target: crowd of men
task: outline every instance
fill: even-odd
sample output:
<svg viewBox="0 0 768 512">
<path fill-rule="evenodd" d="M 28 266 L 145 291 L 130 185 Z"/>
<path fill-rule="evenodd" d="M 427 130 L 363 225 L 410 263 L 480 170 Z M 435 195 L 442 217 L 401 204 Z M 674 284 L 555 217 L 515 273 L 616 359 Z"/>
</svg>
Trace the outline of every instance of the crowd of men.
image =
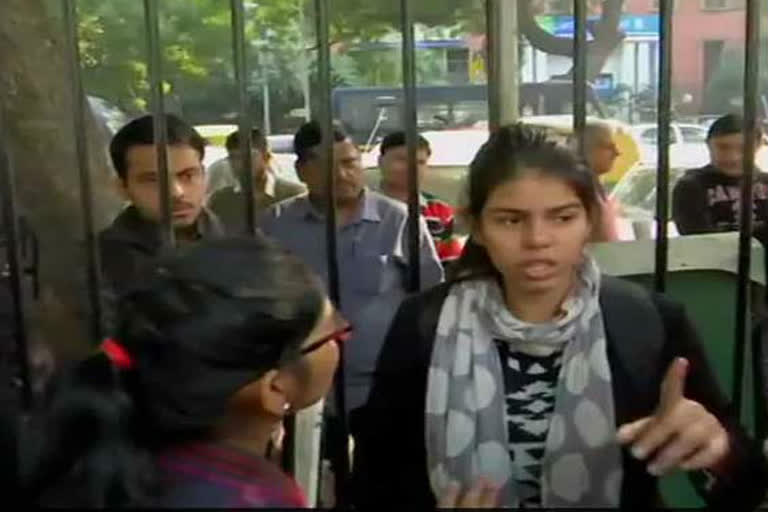
<svg viewBox="0 0 768 512">
<path fill-rule="evenodd" d="M 341 306 L 356 327 L 356 340 L 347 347 L 348 405 L 351 410 L 364 403 L 376 357 L 392 316 L 406 293 L 409 257 L 407 212 L 408 180 L 408 155 L 404 131 L 388 134 L 380 145 L 379 168 L 381 172 L 380 193 L 366 187 L 360 148 L 338 127 L 332 132 L 336 205 L 339 223 L 337 256 L 339 261 Z M 272 170 L 273 158 L 265 135 L 258 129 L 252 129 L 251 175 L 259 231 L 299 256 L 327 282 L 325 215 L 327 208 L 326 174 L 319 153 L 323 134 L 318 124 L 311 122 L 302 126 L 295 135 L 296 172 L 302 184 L 279 178 Z M 160 189 L 151 115 L 133 120 L 116 133 L 109 147 L 112 163 L 128 206 L 98 238 L 106 286 L 105 294 L 110 300 L 129 289 L 139 272 L 162 249 Z M 206 170 L 203 164 L 206 142 L 192 126 L 176 116 L 167 115 L 168 159 L 173 228 L 177 245 L 205 238 L 246 233 L 246 206 L 239 132 L 233 132 L 226 140 L 227 157 Z M 672 215 L 681 235 L 738 230 L 741 176 L 743 165 L 743 121 L 730 114 L 716 121 L 709 130 L 710 165 L 689 171 L 674 188 Z M 462 240 L 456 233 L 454 207 L 423 191 L 420 196 L 420 255 L 422 284 L 426 289 L 442 281 L 445 269 L 462 254 Z M 610 170 L 619 153 L 607 125 L 590 124 L 584 136 L 586 163 L 598 177 Z M 754 191 L 755 236 L 764 242 L 768 208 L 768 178 L 758 173 Z M 603 206 L 602 225 L 596 230 L 595 241 L 616 241 L 615 208 L 601 191 Z M 430 144 L 420 135 L 417 150 L 417 169 L 421 181 L 429 171 Z"/>
<path fill-rule="evenodd" d="M 354 340 L 345 346 L 346 410 L 354 431 L 355 413 L 366 402 L 378 354 L 394 314 L 408 291 L 409 243 L 407 201 L 409 187 L 408 154 L 404 131 L 387 135 L 380 145 L 379 168 L 381 172 L 380 193 L 367 187 L 360 149 L 339 127 L 331 133 L 338 226 L 337 251 L 341 309 L 355 327 Z M 273 159 L 266 137 L 259 129 L 252 129 L 251 173 L 258 228 L 257 236 L 267 236 L 302 259 L 328 284 L 325 237 L 328 202 L 325 167 L 319 152 L 324 135 L 318 123 L 310 122 L 300 127 L 294 138 L 295 166 L 301 184 L 280 179 L 272 170 Z M 111 140 L 110 155 L 128 206 L 98 238 L 108 307 L 118 295 L 129 290 L 141 271 L 163 248 L 161 201 L 152 116 L 143 116 L 125 125 Z M 246 234 L 246 205 L 239 132 L 234 132 L 226 139 L 227 158 L 206 170 L 203 164 L 206 142 L 192 126 L 176 116 L 167 115 L 168 161 L 172 222 L 178 246 L 201 239 Z M 743 158 L 743 122 L 736 116 L 725 116 L 712 125 L 708 139 L 712 160 L 708 166 L 690 171 L 674 188 L 673 216 L 681 234 L 737 230 Z M 419 258 L 422 288 L 428 289 L 444 280 L 445 270 L 462 253 L 462 240 L 456 233 L 454 207 L 431 195 L 420 193 Z M 585 162 L 597 177 L 610 171 L 619 153 L 608 125 L 589 124 L 584 138 Z M 761 174 L 755 181 L 755 236 L 765 241 L 768 178 Z M 615 221 L 616 210 L 600 187 L 603 223 L 595 231 L 595 241 L 617 241 Z M 422 180 L 429 171 L 430 144 L 419 136 L 417 152 L 418 174 Z"/>
<path fill-rule="evenodd" d="M 400 198 L 400 189 L 407 189 L 404 157 L 405 135 L 393 133 L 382 147 L 383 180 L 392 191 L 392 198 L 366 188 L 360 149 L 340 129 L 332 133 L 339 231 L 337 252 L 340 272 L 340 301 L 345 314 L 355 326 L 355 338 L 346 351 L 347 405 L 350 412 L 365 402 L 378 351 L 395 312 L 406 293 L 409 260 L 407 207 Z M 318 154 L 323 135 L 317 123 L 306 123 L 295 135 L 296 170 L 303 185 L 285 181 L 270 171 L 271 157 L 265 136 L 258 129 L 253 129 L 252 179 L 260 236 L 268 236 L 301 258 L 327 283 L 325 232 L 328 195 L 324 166 Z M 102 266 L 109 301 L 130 289 L 140 271 L 162 250 L 160 189 L 151 115 L 135 119 L 119 131 L 111 141 L 110 154 L 128 206 L 99 237 Z M 172 221 L 177 245 L 227 234 L 239 235 L 246 233 L 246 207 L 238 132 L 232 133 L 226 141 L 228 165 L 213 169 L 211 177 L 219 180 L 218 189 L 208 195 L 210 184 L 204 168 L 205 140 L 187 122 L 168 114 L 168 162 Z M 459 256 L 461 246 L 453 231 L 453 210 L 446 204 L 425 195 L 419 229 L 422 285 L 427 289 L 444 279 L 443 264 Z M 423 139 L 420 148 L 420 171 L 425 172 L 430 148 Z M 439 253 L 430 233 L 435 235 Z"/>
</svg>

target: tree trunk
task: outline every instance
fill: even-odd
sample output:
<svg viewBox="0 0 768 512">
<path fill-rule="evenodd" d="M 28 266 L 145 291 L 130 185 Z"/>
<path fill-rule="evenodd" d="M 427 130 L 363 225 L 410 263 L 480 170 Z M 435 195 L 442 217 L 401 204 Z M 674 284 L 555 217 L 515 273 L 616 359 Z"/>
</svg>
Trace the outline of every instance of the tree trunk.
<svg viewBox="0 0 768 512">
<path fill-rule="evenodd" d="M 65 54 L 65 32 L 60 20 L 50 15 L 43 0 L 4 0 L 0 5 L 0 106 L 3 110 L 9 140 L 3 141 L 9 149 L 15 174 L 20 214 L 25 217 L 40 243 L 40 300 L 32 306 L 27 322 L 33 336 L 51 346 L 60 357 L 76 356 L 89 345 L 88 317 L 91 313 L 87 297 L 86 258 L 78 170 L 73 129 L 73 104 Z M 111 170 L 107 163 L 104 133 L 90 114 L 86 134 L 90 158 L 90 171 L 94 193 L 93 209 L 97 229 L 105 227 L 121 206 L 112 184 Z"/>
<path fill-rule="evenodd" d="M 594 27 L 594 39 L 587 44 L 587 80 L 592 81 L 599 75 L 611 54 L 621 43 L 626 36 L 620 29 L 620 24 L 624 0 L 604 0 L 601 17 Z M 543 52 L 554 55 L 568 56 L 573 57 L 573 39 L 556 37 L 543 29 L 536 21 L 531 2 L 522 0 L 518 4 L 518 17 L 520 30 L 532 46 Z M 572 78 L 573 74 L 573 68 L 563 77 Z"/>
</svg>

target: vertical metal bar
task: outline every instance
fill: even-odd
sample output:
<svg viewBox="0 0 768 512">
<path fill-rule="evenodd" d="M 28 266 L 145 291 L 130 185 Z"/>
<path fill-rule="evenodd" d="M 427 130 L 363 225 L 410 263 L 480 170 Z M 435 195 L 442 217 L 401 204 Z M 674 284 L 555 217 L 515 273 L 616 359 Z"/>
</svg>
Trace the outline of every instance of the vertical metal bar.
<svg viewBox="0 0 768 512">
<path fill-rule="evenodd" d="M 765 331 L 765 322 L 761 322 L 752 332 L 751 338 L 752 348 L 751 354 L 753 385 L 753 395 L 754 427 L 755 428 L 753 437 L 756 439 L 765 439 L 768 434 L 767 423 L 768 417 L 767 413 L 768 409 L 768 404 L 765 399 L 765 384 L 763 338 Z"/>
<path fill-rule="evenodd" d="M 640 70 L 640 43 L 636 42 L 633 46 L 633 96 L 630 102 L 630 114 L 629 119 L 631 124 L 636 123 L 637 107 L 637 98 L 639 94 L 640 84 L 639 78 Z"/>
<path fill-rule="evenodd" d="M 327 251 L 329 291 L 332 299 L 336 304 L 340 305 L 340 291 L 337 251 L 337 222 L 335 192 L 335 181 L 333 147 L 333 139 L 334 127 L 332 118 L 331 95 L 331 75 L 329 21 L 329 0 L 315 0 L 318 47 L 318 66 L 319 70 L 318 91 L 319 104 L 317 110 L 324 137 L 319 151 L 326 170 L 327 203 Z"/>
<path fill-rule="evenodd" d="M 240 168 L 241 180 L 245 201 L 246 226 L 249 235 L 255 235 L 256 231 L 255 208 L 252 148 L 252 127 L 249 109 L 249 98 L 247 85 L 248 73 L 245 38 L 245 17 L 243 0 L 230 0 L 231 22 L 233 41 L 233 50 L 235 77 L 237 84 L 239 107 L 239 145 L 241 156 Z"/>
<path fill-rule="evenodd" d="M 331 64 L 329 27 L 330 21 L 330 0 L 315 0 L 316 18 L 316 30 L 318 53 L 318 112 L 323 134 L 320 154 L 326 170 L 327 203 L 326 220 L 326 231 L 329 295 L 338 307 L 342 307 L 341 301 L 337 244 L 337 221 L 335 183 L 335 168 L 333 151 L 334 139 L 331 98 Z M 347 488 L 349 479 L 350 465 L 348 450 L 349 431 L 347 421 L 345 384 L 345 355 L 342 349 L 335 379 L 335 393 L 338 429 L 333 429 L 337 438 L 333 444 L 332 456 L 334 461 L 336 501 L 337 507 L 343 509 L 348 507 L 348 497 Z"/>
<path fill-rule="evenodd" d="M 89 164 L 89 157 L 86 136 L 87 132 L 85 94 L 82 82 L 80 62 L 79 43 L 77 29 L 77 11 L 75 0 L 62 0 L 65 26 L 66 47 L 73 101 L 73 125 L 79 173 L 81 206 L 83 218 L 87 260 L 88 290 L 92 315 L 90 321 L 91 335 L 95 343 L 103 337 L 101 291 L 101 277 L 93 214 L 92 185 Z"/>
<path fill-rule="evenodd" d="M 587 11 L 586 0 L 573 0 L 574 15 L 573 82 L 573 106 L 573 130 L 578 142 L 578 149 L 580 154 L 584 155 L 584 134 L 586 125 L 587 83 Z"/>
<path fill-rule="evenodd" d="M 262 87 L 263 107 L 263 130 L 266 137 L 272 134 L 271 114 L 271 96 L 268 73 L 265 70 L 264 83 Z"/>
<path fill-rule="evenodd" d="M 408 226 L 409 268 L 409 291 L 418 292 L 421 287 L 420 246 L 420 186 L 418 172 L 417 154 L 418 150 L 416 79 L 415 35 L 414 30 L 412 7 L 408 0 L 401 0 L 402 62 L 403 84 L 405 98 L 403 115 L 408 154 Z"/>
<path fill-rule="evenodd" d="M 162 55 L 160 45 L 160 38 L 158 4 L 157 0 L 144 0 L 145 24 L 147 42 L 149 77 L 152 92 L 151 97 L 151 106 L 153 118 L 153 137 L 156 148 L 160 189 L 161 209 L 161 237 L 164 245 L 172 247 L 175 243 L 175 239 L 172 218 L 170 191 L 170 178 L 168 169 L 167 150 L 167 122 L 164 105 L 164 97 L 162 67 Z"/>
<path fill-rule="evenodd" d="M 488 104 L 489 130 L 494 131 L 498 129 L 501 124 L 501 98 L 500 73 L 501 49 L 499 45 L 500 35 L 500 5 L 498 0 L 486 0 L 486 30 L 487 34 L 486 41 L 487 66 L 488 84 Z"/>
<path fill-rule="evenodd" d="M 660 0 L 660 47 L 659 70 L 659 88 L 657 112 L 657 145 L 658 149 L 657 184 L 655 262 L 654 284 L 655 290 L 659 292 L 664 292 L 666 288 L 666 283 L 668 260 L 669 183 L 671 126 L 671 98 L 672 56 L 674 0 Z"/>
<path fill-rule="evenodd" d="M 751 246 L 753 223 L 753 192 L 757 135 L 758 79 L 760 47 L 759 42 L 759 0 L 747 0 L 746 13 L 744 94 L 744 151 L 743 160 L 744 170 L 741 193 L 738 275 L 738 281 L 736 303 L 736 320 L 732 399 L 736 413 L 740 415 L 743 399 L 743 385 L 746 347 L 750 334 L 750 284 Z"/>
<path fill-rule="evenodd" d="M 487 27 L 487 46 L 489 69 L 488 85 L 489 103 L 489 127 L 492 128 L 513 122 L 519 118 L 519 87 L 517 9 L 517 3 L 506 0 L 487 0 L 486 5 Z"/>
<path fill-rule="evenodd" d="M 33 404 L 28 348 L 28 339 L 24 313 L 24 297 L 22 285 L 22 272 L 19 239 L 18 211 L 16 201 L 15 177 L 10 156 L 4 142 L 8 140 L 5 130 L 2 108 L 0 108 L 0 196 L 2 200 L 3 220 L 6 236 L 9 274 L 13 311 L 14 334 L 21 381 L 21 394 L 22 404 L 25 410 L 29 411 Z"/>
</svg>

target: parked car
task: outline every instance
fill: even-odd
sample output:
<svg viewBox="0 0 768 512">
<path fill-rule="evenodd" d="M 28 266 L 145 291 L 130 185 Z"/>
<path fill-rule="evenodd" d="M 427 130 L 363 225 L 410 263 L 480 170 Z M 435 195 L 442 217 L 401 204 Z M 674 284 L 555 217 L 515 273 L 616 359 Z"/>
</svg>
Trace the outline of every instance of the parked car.
<svg viewBox="0 0 768 512">
<path fill-rule="evenodd" d="M 692 124 L 673 123 L 670 127 L 670 161 L 672 167 L 687 167 L 692 168 L 706 165 L 709 161 L 709 154 L 706 142 L 708 128 L 700 125 Z M 655 162 L 658 157 L 658 128 L 656 124 L 640 124 L 632 126 L 631 130 L 640 144 L 640 161 L 649 162 Z"/>
<path fill-rule="evenodd" d="M 286 135 L 272 135 L 267 137 L 270 148 L 273 155 L 273 169 L 278 176 L 289 181 L 296 182 L 300 181 L 295 170 L 295 164 L 296 158 L 293 147 L 293 141 L 294 137 L 291 133 Z"/>
<path fill-rule="evenodd" d="M 621 179 L 612 190 L 609 197 L 616 202 L 619 208 L 619 216 L 618 220 L 619 236 L 621 240 L 631 240 L 647 238 L 655 238 L 656 229 L 657 167 L 652 163 L 640 163 L 627 173 Z M 669 237 L 674 237 L 679 235 L 675 225 L 671 218 L 672 193 L 677 182 L 685 174 L 687 167 L 672 167 L 670 171 L 669 184 L 669 210 L 668 229 Z"/>
<path fill-rule="evenodd" d="M 710 157 L 707 142 L 708 125 L 703 125 L 679 123 L 673 123 L 670 140 L 670 163 L 672 167 L 694 168 L 706 165 L 710 162 Z M 642 124 L 631 127 L 633 132 L 640 143 L 641 162 L 656 162 L 658 157 L 657 136 L 657 124 Z M 756 150 L 755 163 L 761 171 L 768 171 L 768 140 L 764 137 L 761 144 Z"/>
<path fill-rule="evenodd" d="M 480 148 L 488 140 L 488 129 L 487 122 L 480 122 L 470 129 L 431 131 L 421 133 L 430 143 L 432 154 L 430 161 L 430 170 L 421 186 L 424 190 L 451 204 L 457 204 L 462 191 L 462 184 L 469 165 Z M 603 182 L 610 185 L 617 182 L 638 160 L 639 154 L 638 145 L 628 126 L 618 121 L 601 119 L 599 121 L 611 126 L 614 140 L 621 154 L 617 159 L 611 172 L 605 178 Z M 564 144 L 573 132 L 571 115 L 558 115 L 556 116 L 533 116 L 521 118 L 522 122 L 547 130 L 555 138 Z M 376 145 L 363 158 L 369 185 L 376 187 L 380 179 L 377 160 L 380 150 L 380 145 Z M 589 117 L 588 121 L 597 120 Z"/>
</svg>

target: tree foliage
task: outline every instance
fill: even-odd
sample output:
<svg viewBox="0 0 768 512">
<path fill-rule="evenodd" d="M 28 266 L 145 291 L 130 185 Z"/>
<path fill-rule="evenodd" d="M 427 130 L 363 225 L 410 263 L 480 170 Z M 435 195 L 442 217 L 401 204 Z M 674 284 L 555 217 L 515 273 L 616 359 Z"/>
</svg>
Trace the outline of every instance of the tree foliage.
<svg viewBox="0 0 768 512">
<path fill-rule="evenodd" d="M 236 95 L 232 57 L 232 38 L 229 2 L 222 0 L 164 0 L 160 5 L 160 24 L 163 49 L 163 73 L 167 85 L 169 109 L 178 110 L 195 122 L 211 122 L 235 118 L 237 105 L 232 100 Z M 271 106 L 279 124 L 281 115 L 304 105 L 307 84 L 311 84 L 316 50 L 314 35 L 314 2 L 310 0 L 246 0 L 246 33 L 252 115 L 258 120 L 262 110 L 261 90 L 265 82 L 278 85 L 271 90 Z M 79 26 L 85 83 L 89 93 L 105 98 L 133 114 L 148 109 L 149 96 L 143 3 L 138 1 L 108 0 L 79 0 Z M 394 85 L 401 82 L 399 52 L 353 52 L 355 46 L 397 34 L 401 21 L 400 0 L 331 0 L 331 36 L 334 52 L 333 65 L 334 85 Z M 426 27 L 444 27 L 449 37 L 485 32 L 485 0 L 413 0 L 414 21 Z M 601 6 L 602 18 L 593 28 L 595 39 L 590 45 L 590 77 L 599 72 L 606 58 L 624 37 L 617 28 L 624 0 L 606 0 L 591 3 Z M 541 51 L 569 56 L 573 46 L 569 40 L 554 37 L 537 25 L 535 18 L 539 2 L 519 0 L 520 32 Z M 439 55 L 424 51 L 417 60 L 421 80 L 439 83 Z"/>
</svg>

